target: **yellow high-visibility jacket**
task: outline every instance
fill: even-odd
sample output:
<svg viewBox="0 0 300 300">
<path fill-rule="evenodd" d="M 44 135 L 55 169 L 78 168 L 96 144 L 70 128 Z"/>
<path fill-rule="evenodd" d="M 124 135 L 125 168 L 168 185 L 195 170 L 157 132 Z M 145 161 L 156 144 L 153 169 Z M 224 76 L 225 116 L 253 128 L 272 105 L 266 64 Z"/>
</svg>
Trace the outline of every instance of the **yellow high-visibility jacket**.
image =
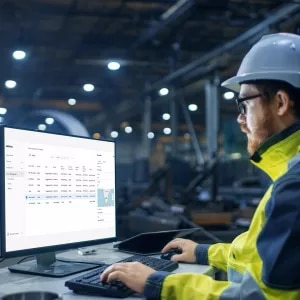
<svg viewBox="0 0 300 300">
<path fill-rule="evenodd" d="M 268 174 L 272 180 L 272 183 L 261 200 L 257 208 L 248 231 L 239 235 L 229 244 L 220 243 L 212 245 L 198 245 L 196 249 L 197 263 L 208 263 L 216 268 L 227 271 L 229 281 L 217 281 L 205 274 L 172 274 L 165 272 L 156 272 L 147 279 L 144 294 L 147 299 L 172 299 L 193 300 L 215 299 L 228 300 L 239 299 L 246 300 L 274 299 L 293 300 L 300 300 L 300 152 L 300 123 L 297 123 L 268 139 L 251 158 L 252 162 Z"/>
</svg>

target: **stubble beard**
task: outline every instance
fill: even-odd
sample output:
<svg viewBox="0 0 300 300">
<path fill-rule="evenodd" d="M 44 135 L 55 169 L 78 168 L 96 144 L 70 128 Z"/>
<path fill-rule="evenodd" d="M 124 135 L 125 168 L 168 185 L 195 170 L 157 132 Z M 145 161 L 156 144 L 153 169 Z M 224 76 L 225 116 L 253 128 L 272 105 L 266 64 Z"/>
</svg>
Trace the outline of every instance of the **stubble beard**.
<svg viewBox="0 0 300 300">
<path fill-rule="evenodd" d="M 247 149 L 251 157 L 265 141 L 275 133 L 275 130 L 272 118 L 270 117 L 266 117 L 258 123 L 256 127 L 252 128 L 251 132 L 252 133 L 247 136 L 248 140 Z"/>
</svg>

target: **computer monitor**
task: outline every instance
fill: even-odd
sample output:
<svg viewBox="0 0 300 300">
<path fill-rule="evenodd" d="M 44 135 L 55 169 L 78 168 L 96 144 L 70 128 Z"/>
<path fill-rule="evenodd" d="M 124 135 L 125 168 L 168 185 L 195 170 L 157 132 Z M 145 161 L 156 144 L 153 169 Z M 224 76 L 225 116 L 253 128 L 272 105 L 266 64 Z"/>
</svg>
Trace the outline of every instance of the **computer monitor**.
<svg viewBox="0 0 300 300">
<path fill-rule="evenodd" d="M 10 271 L 59 277 L 76 273 L 95 266 L 90 264 L 66 263 L 56 260 L 55 251 L 99 244 L 114 241 L 116 237 L 115 171 L 115 145 L 114 141 L 108 141 L 28 130 L 3 126 L 0 130 L 0 168 L 1 176 L 0 180 L 1 224 L 1 254 L 3 258 L 32 255 L 36 255 L 36 261 L 27 262 L 10 267 Z"/>
</svg>

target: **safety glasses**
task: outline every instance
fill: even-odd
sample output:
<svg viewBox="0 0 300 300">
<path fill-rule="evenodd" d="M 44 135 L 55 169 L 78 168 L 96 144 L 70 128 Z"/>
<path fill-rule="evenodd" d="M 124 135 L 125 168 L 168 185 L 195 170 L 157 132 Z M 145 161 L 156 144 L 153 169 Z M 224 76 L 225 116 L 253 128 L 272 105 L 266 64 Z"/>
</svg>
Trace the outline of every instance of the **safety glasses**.
<svg viewBox="0 0 300 300">
<path fill-rule="evenodd" d="M 239 113 L 243 115 L 246 115 L 247 111 L 246 112 L 246 107 L 247 107 L 245 103 L 243 102 L 249 100 L 253 100 L 257 98 L 263 96 L 260 94 L 256 94 L 254 95 L 241 98 L 236 98 L 236 100 L 235 100 L 238 107 Z"/>
</svg>

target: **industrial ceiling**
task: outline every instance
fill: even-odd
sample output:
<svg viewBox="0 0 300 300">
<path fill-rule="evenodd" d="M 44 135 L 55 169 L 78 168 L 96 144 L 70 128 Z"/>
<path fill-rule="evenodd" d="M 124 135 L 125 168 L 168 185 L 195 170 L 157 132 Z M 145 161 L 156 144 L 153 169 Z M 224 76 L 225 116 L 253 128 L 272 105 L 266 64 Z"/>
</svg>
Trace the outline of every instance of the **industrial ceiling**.
<svg viewBox="0 0 300 300">
<path fill-rule="evenodd" d="M 28 122 L 33 126 L 32 111 L 43 109 L 54 109 L 69 113 L 80 120 L 91 134 L 97 132 L 104 134 L 107 127 L 118 129 L 123 122 L 127 122 L 137 131 L 142 122 L 144 101 L 150 97 L 152 104 L 152 129 L 158 133 L 164 125 L 160 115 L 167 111 L 170 99 L 179 92 L 183 95 L 187 104 L 194 103 L 198 105 L 198 110 L 192 113 L 193 122 L 197 129 L 205 127 L 203 83 L 207 80 L 220 80 L 234 74 L 242 57 L 252 44 L 264 34 L 281 31 L 298 33 L 300 22 L 300 3 L 295 1 L 255 0 L 139 0 L 1 0 L 0 5 L 0 79 L 0 106 L 8 109 L 2 121 L 12 125 Z M 224 101 L 220 96 L 220 115 L 234 118 L 236 114 L 233 102 Z M 27 56 L 22 60 L 15 60 L 12 56 L 13 50 L 24 50 Z M 112 71 L 107 68 L 108 61 L 116 61 L 120 63 L 120 70 Z M 157 91 L 165 86 L 172 91 L 168 96 L 160 97 Z M 95 88 L 92 92 L 83 91 L 83 85 L 87 83 L 93 84 Z M 17 87 L 8 89 L 5 85 L 6 80 L 14 80 Z M 76 105 L 68 105 L 69 98 L 76 99 Z M 184 128 L 184 120 L 179 118 L 180 126 Z"/>
</svg>

